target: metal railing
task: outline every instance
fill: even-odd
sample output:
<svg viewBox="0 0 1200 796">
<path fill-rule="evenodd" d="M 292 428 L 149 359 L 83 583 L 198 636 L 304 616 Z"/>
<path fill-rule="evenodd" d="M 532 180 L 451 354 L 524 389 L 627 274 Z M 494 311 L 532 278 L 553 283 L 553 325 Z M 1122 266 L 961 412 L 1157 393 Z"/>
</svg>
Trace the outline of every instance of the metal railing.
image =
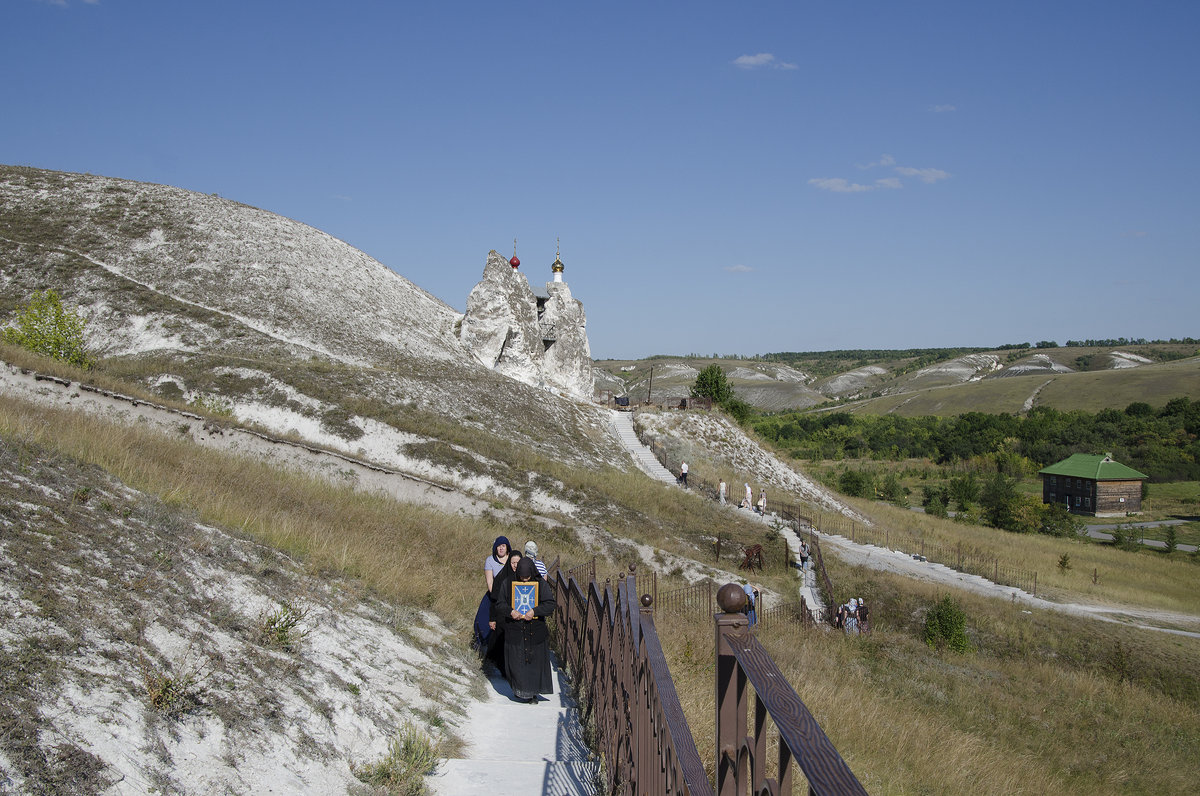
<svg viewBox="0 0 1200 796">
<path fill-rule="evenodd" d="M 585 586 L 554 565 L 550 575 L 558 594 L 553 641 L 581 696 L 581 721 L 595 726 L 598 751 L 603 757 L 608 793 L 694 795 L 699 796 L 744 794 L 752 784 L 754 794 L 791 794 L 794 762 L 808 779 L 810 796 L 866 793 L 772 659 L 748 629 L 744 590 L 731 583 L 720 588 L 716 599 L 723 613 L 715 614 L 716 638 L 717 791 L 713 790 L 676 693 L 655 626 L 653 599 L 648 593 L 638 599 L 634 569 L 601 587 L 594 579 Z M 773 720 L 778 741 L 778 781 L 766 777 L 767 719 Z M 754 736 L 746 736 L 749 706 L 747 682 L 755 688 Z"/>
<path fill-rule="evenodd" d="M 750 784 L 752 794 L 791 794 L 794 763 L 800 767 L 809 784 L 810 795 L 867 793 L 817 722 L 754 635 L 748 631 L 748 618 L 740 612 L 746 596 L 736 585 L 728 584 L 719 590 L 717 600 L 724 613 L 716 614 L 717 762 L 717 795 L 740 796 Z M 778 736 L 777 778 L 767 778 L 768 718 L 773 720 Z M 747 684 L 754 687 L 753 735 L 746 734 L 750 704 Z"/>
<path fill-rule="evenodd" d="M 713 792 L 678 699 L 655 628 L 650 596 L 638 601 L 636 594 L 636 579 L 632 573 L 619 579 L 615 591 L 609 582 L 601 589 L 594 579 L 583 588 L 575 578 L 565 579 L 562 573 L 554 573 L 558 596 L 555 641 L 558 653 L 583 697 L 582 720 L 594 722 L 599 750 L 604 760 L 609 792 L 707 795 Z"/>
</svg>

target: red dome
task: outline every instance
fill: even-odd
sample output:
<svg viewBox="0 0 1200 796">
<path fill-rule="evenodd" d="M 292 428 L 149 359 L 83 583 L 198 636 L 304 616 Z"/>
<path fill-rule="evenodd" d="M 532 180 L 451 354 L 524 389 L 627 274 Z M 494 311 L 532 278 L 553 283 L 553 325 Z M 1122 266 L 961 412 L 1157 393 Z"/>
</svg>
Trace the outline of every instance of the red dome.
<svg viewBox="0 0 1200 796">
<path fill-rule="evenodd" d="M 512 268 L 516 269 L 520 266 L 520 261 L 515 255 L 508 261 Z"/>
</svg>

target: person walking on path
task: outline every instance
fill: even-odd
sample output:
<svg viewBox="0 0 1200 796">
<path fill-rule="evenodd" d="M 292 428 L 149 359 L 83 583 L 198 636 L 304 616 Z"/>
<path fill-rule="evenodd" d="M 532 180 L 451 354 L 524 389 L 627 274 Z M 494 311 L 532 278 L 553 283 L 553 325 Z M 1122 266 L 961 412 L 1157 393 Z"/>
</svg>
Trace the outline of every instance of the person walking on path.
<svg viewBox="0 0 1200 796">
<path fill-rule="evenodd" d="M 524 549 L 524 556 L 532 560 L 540 577 L 547 578 L 547 569 L 545 563 L 538 555 L 538 545 L 531 540 L 526 542 Z"/>
<path fill-rule="evenodd" d="M 515 550 L 509 554 L 507 562 L 500 572 L 496 574 L 490 594 L 491 609 L 490 614 L 490 622 L 491 632 L 487 637 L 485 644 L 485 660 L 493 663 L 501 674 L 505 675 L 504 646 L 504 633 L 505 619 L 499 608 L 501 597 L 509 591 L 511 581 L 515 575 L 515 570 L 522 558 L 522 554 Z"/>
<path fill-rule="evenodd" d="M 720 505 L 725 506 L 727 501 L 726 499 L 727 493 L 727 485 L 723 478 L 719 481 L 718 496 Z"/>
<path fill-rule="evenodd" d="M 757 513 L 762 516 L 765 516 L 767 501 L 764 487 L 760 491 L 760 496 L 756 508 Z"/>
<path fill-rule="evenodd" d="M 752 508 L 753 500 L 753 493 L 749 483 L 744 483 L 745 493 L 745 497 L 742 506 L 748 509 Z"/>
<path fill-rule="evenodd" d="M 747 597 L 747 607 L 746 612 L 749 619 L 749 626 L 753 627 L 757 624 L 756 607 L 758 592 L 751 584 L 745 582 L 743 589 Z"/>
<path fill-rule="evenodd" d="M 682 484 L 686 489 L 688 486 L 688 465 L 685 460 L 681 465 L 681 472 L 680 479 Z"/>
<path fill-rule="evenodd" d="M 548 643 L 549 634 L 545 618 L 555 613 L 556 601 L 552 589 L 545 579 L 539 578 L 532 560 L 524 557 L 519 564 L 510 587 L 525 583 L 537 583 L 537 604 L 520 611 L 512 605 L 511 594 L 503 594 L 499 613 L 506 617 L 504 643 L 505 670 L 516 700 L 533 704 L 539 701 L 539 694 L 553 694 L 553 674 L 550 665 Z"/>
<path fill-rule="evenodd" d="M 482 648 L 495 625 L 491 622 L 491 593 L 495 576 L 502 571 L 509 557 L 510 547 L 509 540 L 504 536 L 498 536 L 494 542 L 491 555 L 485 558 L 484 566 L 486 590 L 478 608 L 475 620 L 475 631 L 476 643 Z"/>
</svg>

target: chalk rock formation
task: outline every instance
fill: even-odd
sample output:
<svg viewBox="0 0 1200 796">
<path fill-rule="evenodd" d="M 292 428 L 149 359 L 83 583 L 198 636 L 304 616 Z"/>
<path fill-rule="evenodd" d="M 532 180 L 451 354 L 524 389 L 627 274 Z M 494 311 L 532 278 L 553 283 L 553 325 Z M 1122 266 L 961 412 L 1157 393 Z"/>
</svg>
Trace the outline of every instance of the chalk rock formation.
<svg viewBox="0 0 1200 796">
<path fill-rule="evenodd" d="M 592 396 L 594 385 L 583 304 L 573 298 L 565 282 L 547 283 L 548 298 L 540 298 L 535 295 L 526 277 L 494 250 L 489 253 L 481 281 L 471 290 L 459 338 L 481 363 L 507 376 L 532 385 L 556 389 L 586 400 Z"/>
<path fill-rule="evenodd" d="M 547 382 L 573 395 L 590 398 L 594 390 L 593 368 L 588 339 L 586 335 L 586 320 L 582 303 L 574 299 L 567 284 L 563 282 L 551 282 L 546 284 L 548 296 L 544 304 L 540 321 L 544 348 L 543 369 Z"/>
</svg>

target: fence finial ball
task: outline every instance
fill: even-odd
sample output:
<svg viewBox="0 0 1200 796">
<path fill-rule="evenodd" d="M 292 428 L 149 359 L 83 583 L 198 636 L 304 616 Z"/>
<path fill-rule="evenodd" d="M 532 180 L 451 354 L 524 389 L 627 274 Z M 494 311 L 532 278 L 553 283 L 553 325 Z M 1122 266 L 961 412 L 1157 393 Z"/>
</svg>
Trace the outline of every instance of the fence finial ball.
<svg viewBox="0 0 1200 796">
<path fill-rule="evenodd" d="M 650 608 L 653 603 L 653 597 L 648 593 L 643 594 L 640 600 L 642 606 L 646 608 Z"/>
<path fill-rule="evenodd" d="M 636 564 L 632 563 L 628 564 L 628 569 L 631 575 L 632 574 L 636 571 Z"/>
<path fill-rule="evenodd" d="M 739 613 L 743 611 L 747 604 L 747 596 L 743 588 L 733 583 L 729 583 L 721 587 L 718 591 L 716 598 L 719 607 L 726 613 Z"/>
</svg>

